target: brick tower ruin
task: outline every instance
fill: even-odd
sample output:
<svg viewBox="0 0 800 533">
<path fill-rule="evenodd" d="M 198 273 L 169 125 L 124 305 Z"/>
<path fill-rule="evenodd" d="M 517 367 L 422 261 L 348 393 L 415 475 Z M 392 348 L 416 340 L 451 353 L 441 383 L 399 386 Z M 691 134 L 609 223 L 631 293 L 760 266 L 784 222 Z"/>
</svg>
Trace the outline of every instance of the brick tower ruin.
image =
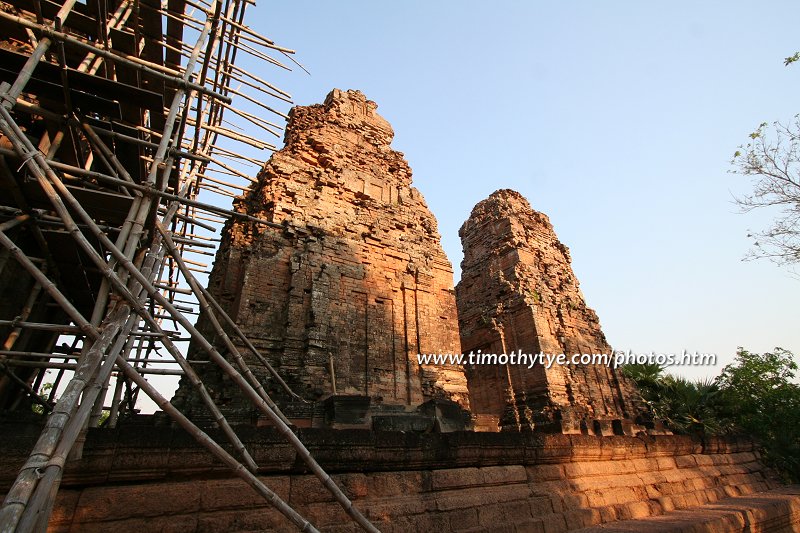
<svg viewBox="0 0 800 533">
<path fill-rule="evenodd" d="M 602 332 L 595 312 L 587 307 L 572 268 L 568 249 L 557 238 L 547 216 L 532 209 L 526 199 L 516 192 L 508 189 L 497 191 L 476 205 L 469 218 L 460 229 L 464 255 L 461 280 L 456 288 L 463 353 L 506 354 L 516 353 L 537 354 L 610 354 L 610 348 Z M 617 371 L 603 365 L 533 366 L 492 364 L 467 367 L 472 408 L 478 427 L 486 430 L 533 429 L 553 432 L 611 434 L 630 433 L 642 428 L 631 423 L 645 411 L 632 384 Z"/>
<path fill-rule="evenodd" d="M 436 221 L 418 190 L 411 186 L 411 169 L 401 154 L 390 147 L 394 132 L 388 122 L 376 113 L 377 105 L 359 92 L 334 89 L 322 104 L 292 109 L 286 131 L 284 148 L 274 154 L 260 173 L 257 184 L 235 203 L 237 210 L 280 226 L 237 220 L 226 225 L 209 283 L 210 291 L 294 391 L 309 403 L 291 401 L 244 348 L 241 352 L 265 384 L 288 417 L 298 425 L 355 427 L 378 423 L 393 429 L 401 418 L 416 427 L 427 422 L 407 416 L 422 403 L 425 413 L 455 412 L 458 419 L 469 406 L 466 378 L 460 366 L 419 366 L 416 353 L 458 353 L 459 345 L 452 267 L 442 249 Z M 253 408 L 221 375 L 201 375 L 224 411 L 242 422 L 253 421 Z M 200 417 L 202 407 L 184 379 L 174 400 Z M 200 352 L 190 349 L 190 356 L 201 358 Z"/>
</svg>

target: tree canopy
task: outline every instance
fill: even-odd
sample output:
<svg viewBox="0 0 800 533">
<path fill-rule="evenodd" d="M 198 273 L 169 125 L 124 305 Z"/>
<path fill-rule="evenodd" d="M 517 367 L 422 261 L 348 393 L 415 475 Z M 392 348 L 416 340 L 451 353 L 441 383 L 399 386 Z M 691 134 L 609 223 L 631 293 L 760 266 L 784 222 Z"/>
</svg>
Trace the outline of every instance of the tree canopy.
<svg viewBox="0 0 800 533">
<path fill-rule="evenodd" d="M 657 417 L 663 420 L 675 433 L 692 434 L 699 436 L 746 433 L 761 443 L 764 459 L 788 479 L 800 481 L 800 388 L 795 379 L 797 367 L 792 353 L 781 348 L 763 354 L 753 353 L 739 347 L 735 361 L 724 368 L 714 380 L 692 381 L 664 373 L 664 368 L 657 365 L 625 365 L 622 370 L 637 383 L 642 397 Z"/>
</svg>

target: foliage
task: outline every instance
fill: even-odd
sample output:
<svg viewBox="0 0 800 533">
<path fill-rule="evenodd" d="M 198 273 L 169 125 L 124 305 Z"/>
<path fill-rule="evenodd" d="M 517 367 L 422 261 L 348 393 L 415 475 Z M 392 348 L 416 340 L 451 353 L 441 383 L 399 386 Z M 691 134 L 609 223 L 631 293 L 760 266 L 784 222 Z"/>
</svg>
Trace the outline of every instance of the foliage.
<svg viewBox="0 0 800 533">
<path fill-rule="evenodd" d="M 655 416 L 665 422 L 675 433 L 692 434 L 700 436 L 742 432 L 751 435 L 761 443 L 765 459 L 789 479 L 800 480 L 800 386 L 794 381 L 797 368 L 792 352 L 779 348 L 770 353 L 758 354 L 739 348 L 734 363 L 726 366 L 718 377 L 712 380 L 694 381 L 664 373 L 664 368 L 657 365 L 624 365 L 623 372 L 637 383 L 642 397 L 651 408 Z"/>
<path fill-rule="evenodd" d="M 34 402 L 31 406 L 32 411 L 37 414 L 41 415 L 45 415 L 45 409 L 43 405 Z M 53 385 L 52 383 L 45 383 L 39 391 L 40 396 L 46 397 L 50 390 L 52 389 Z"/>
<path fill-rule="evenodd" d="M 655 416 L 663 421 L 676 433 L 700 435 L 715 435 L 725 433 L 731 429 L 731 422 L 723 415 L 727 411 L 726 398 L 715 381 L 693 381 L 663 373 L 664 368 L 654 364 L 644 364 L 640 365 L 624 365 L 623 372 L 637 383 L 642 397 L 651 408 Z"/>
<path fill-rule="evenodd" d="M 668 425 L 680 433 L 699 435 L 717 435 L 727 432 L 731 427 L 731 422 L 723 415 L 727 411 L 726 398 L 715 381 L 691 381 L 684 378 L 666 375 L 662 383 L 661 399 L 654 405 L 655 412 L 663 418 Z"/>
<path fill-rule="evenodd" d="M 766 459 L 791 478 L 800 479 L 800 387 L 794 380 L 798 366 L 792 353 L 777 347 L 771 353 L 757 354 L 738 348 L 736 362 L 725 367 L 717 380 L 736 409 L 731 415 L 738 427 L 759 439 L 764 447 Z"/>
<path fill-rule="evenodd" d="M 647 402 L 653 400 L 658 396 L 660 389 L 661 381 L 664 377 L 664 371 L 665 367 L 655 363 L 645 363 L 641 364 L 628 364 L 623 366 L 622 370 L 624 374 L 638 385 L 640 392 Z"/>
</svg>

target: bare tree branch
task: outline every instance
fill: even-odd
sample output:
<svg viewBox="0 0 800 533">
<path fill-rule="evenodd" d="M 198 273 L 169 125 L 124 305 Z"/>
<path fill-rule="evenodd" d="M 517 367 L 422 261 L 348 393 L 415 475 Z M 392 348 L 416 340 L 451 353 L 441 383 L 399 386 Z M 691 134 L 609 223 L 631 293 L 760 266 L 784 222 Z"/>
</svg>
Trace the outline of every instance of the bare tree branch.
<svg viewBox="0 0 800 533">
<path fill-rule="evenodd" d="M 747 235 L 754 239 L 754 247 L 744 259 L 766 258 L 782 265 L 800 265 L 800 115 L 796 115 L 791 123 L 785 124 L 775 121 L 770 129 L 766 123 L 762 123 L 750 136 L 750 141 L 736 151 L 732 160 L 733 173 L 752 177 L 752 193 L 733 198 L 743 213 L 759 208 L 777 208 L 779 212 L 769 228 Z"/>
</svg>

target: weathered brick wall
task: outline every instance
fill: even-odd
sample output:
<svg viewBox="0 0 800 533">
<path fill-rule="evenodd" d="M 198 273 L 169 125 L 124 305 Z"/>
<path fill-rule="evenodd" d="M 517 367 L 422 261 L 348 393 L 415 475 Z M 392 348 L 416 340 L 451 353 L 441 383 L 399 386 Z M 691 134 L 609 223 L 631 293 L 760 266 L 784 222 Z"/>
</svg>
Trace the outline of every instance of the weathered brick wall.
<svg viewBox="0 0 800 533">
<path fill-rule="evenodd" d="M 393 133 L 389 124 L 376 113 L 376 105 L 359 92 L 333 90 L 322 105 L 293 108 L 287 128 L 285 147 L 273 155 L 258 176 L 258 184 L 236 203 L 239 210 L 284 226 L 280 229 L 237 219 L 226 226 L 208 286 L 232 317 L 299 395 L 313 401 L 334 393 L 370 396 L 374 404 L 415 406 L 433 397 L 453 400 L 468 408 L 468 392 L 462 368 L 454 366 L 420 367 L 416 353 L 458 353 L 459 348 L 452 268 L 441 247 L 436 221 L 418 190 L 411 186 L 411 171 L 402 154 L 390 148 Z M 217 372 L 204 373 L 203 378 L 228 415 L 245 422 L 251 418 L 252 409 Z M 197 415 L 204 412 L 189 384 L 182 381 L 175 403 Z M 312 406 L 286 404 L 281 389 L 270 389 L 291 419 L 310 419 Z M 265 370 L 248 355 L 258 376 L 269 383 Z M 211 330 L 201 316 L 200 327 L 207 334 Z M 193 357 L 205 358 L 192 348 Z"/>
<path fill-rule="evenodd" d="M 509 190 L 499 190 L 477 205 L 459 232 L 464 250 L 461 279 L 456 289 L 463 352 L 503 353 L 522 352 L 529 354 L 610 354 L 610 348 L 601 330 L 596 313 L 587 307 L 572 268 L 568 249 L 557 238 L 547 216 L 534 210 L 519 193 Z M 601 365 L 537 366 L 533 368 L 519 365 L 477 365 L 467 368 L 473 411 L 484 428 L 531 428 L 568 433 L 618 433 L 624 426 L 613 427 L 613 421 L 631 421 L 645 411 L 632 385 L 618 372 Z"/>
<path fill-rule="evenodd" d="M 314 455 L 365 514 L 385 533 L 421 531 L 460 532 L 512 531 L 559 532 L 626 520 L 667 514 L 666 521 L 675 510 L 689 509 L 702 518 L 720 518 L 727 497 L 759 494 L 739 505 L 745 510 L 729 519 L 748 518 L 752 531 L 790 531 L 800 518 L 800 497 L 796 488 L 778 495 L 762 492 L 781 486 L 759 461 L 751 441 L 710 439 L 703 443 L 687 437 L 599 437 L 576 435 L 537 435 L 529 433 L 460 433 L 420 435 L 358 431 L 303 430 L 299 434 Z M 292 531 L 292 525 L 182 432 L 165 428 L 135 427 L 91 432 L 81 461 L 68 464 L 51 523 L 51 532 L 150 531 L 191 532 Z M 353 532 L 357 529 L 315 478 L 297 469 L 295 453 L 274 431 L 263 428 L 243 435 L 261 469 L 261 479 L 324 532 Z M 1 440 L 6 452 L 0 460 L 0 492 L 9 486 L 24 459 L 27 442 L 18 432 Z M 693 529 L 697 531 L 745 531 L 744 525 L 738 529 Z M 653 531 L 653 527 L 628 527 L 624 531 Z M 753 501 L 768 502 L 770 508 L 762 510 Z"/>
</svg>

